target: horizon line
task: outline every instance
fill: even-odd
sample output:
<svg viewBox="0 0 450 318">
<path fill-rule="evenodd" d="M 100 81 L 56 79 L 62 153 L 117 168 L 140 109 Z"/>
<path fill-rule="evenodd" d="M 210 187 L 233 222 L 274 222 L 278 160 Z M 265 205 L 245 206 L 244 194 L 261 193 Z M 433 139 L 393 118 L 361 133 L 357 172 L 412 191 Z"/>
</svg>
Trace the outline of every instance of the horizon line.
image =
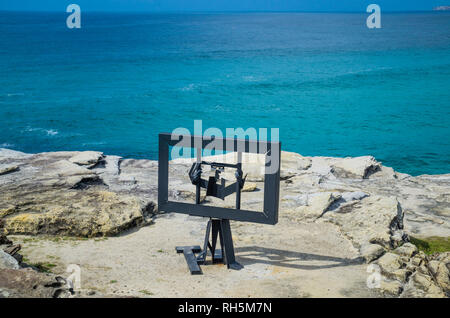
<svg viewBox="0 0 450 318">
<path fill-rule="evenodd" d="M 152 13 L 156 14 L 160 13 L 193 14 L 210 14 L 215 13 L 219 14 L 228 13 L 369 13 L 365 11 L 356 11 L 358 10 L 350 11 L 343 10 L 341 11 L 322 11 L 310 10 L 312 11 L 304 10 L 290 10 L 286 11 L 280 10 L 160 10 L 162 11 L 156 10 L 82 10 L 82 12 L 99 13 L 140 13 L 145 14 Z M 64 10 L 10 10 L 0 9 L 0 12 L 8 12 L 19 13 L 23 12 L 30 13 L 68 13 Z M 450 11 L 442 11 L 431 9 L 427 10 L 399 10 L 381 11 L 384 13 L 423 13 L 425 12 L 446 13 L 450 12 Z"/>
</svg>

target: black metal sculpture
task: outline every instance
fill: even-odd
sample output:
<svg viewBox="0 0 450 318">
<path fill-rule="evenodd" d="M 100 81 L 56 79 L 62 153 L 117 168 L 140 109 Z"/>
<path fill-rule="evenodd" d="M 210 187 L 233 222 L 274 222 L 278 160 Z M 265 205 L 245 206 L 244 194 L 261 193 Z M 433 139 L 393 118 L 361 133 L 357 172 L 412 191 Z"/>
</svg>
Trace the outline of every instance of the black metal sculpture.
<svg viewBox="0 0 450 318">
<path fill-rule="evenodd" d="M 200 189 L 202 188 L 206 189 L 206 196 L 212 196 L 224 200 L 226 196 L 236 193 L 236 209 L 240 209 L 240 194 L 245 182 L 246 177 L 242 178 L 243 174 L 242 170 L 242 163 L 232 164 L 200 161 L 202 162 L 194 162 L 189 172 L 189 176 L 192 184 L 196 185 L 196 204 L 200 204 Z M 219 176 L 221 172 L 223 172 L 225 167 L 230 168 L 235 168 L 236 170 L 235 174 L 236 182 L 226 187 L 225 186 L 225 180 Z M 215 175 L 209 177 L 209 180 L 205 180 L 201 178 L 203 165 L 207 165 L 211 166 L 211 169 L 215 171 Z M 220 180 L 220 184 L 216 183 Z"/>
<path fill-rule="evenodd" d="M 239 269 L 243 267 L 236 262 L 229 219 L 241 221 L 270 224 L 275 225 L 278 220 L 279 188 L 281 144 L 277 142 L 255 141 L 234 139 L 212 138 L 199 136 L 159 134 L 158 196 L 158 211 L 183 213 L 198 216 L 210 217 L 207 226 L 203 249 L 199 246 L 186 246 L 176 247 L 177 253 L 183 253 L 192 274 L 202 274 L 200 265 L 205 264 L 207 255 L 209 250 L 211 254 L 213 263 L 222 262 L 232 269 Z M 193 163 L 188 174 L 192 184 L 196 186 L 196 200 L 195 204 L 182 203 L 168 200 L 168 174 L 169 146 L 181 146 L 197 148 L 197 161 Z M 260 212 L 241 210 L 241 191 L 245 183 L 246 178 L 243 174 L 242 167 L 242 152 L 262 154 L 266 156 L 264 187 L 264 210 Z M 201 150 L 214 140 L 215 149 L 238 152 L 238 159 L 236 164 L 201 161 Z M 206 195 L 222 199 L 232 194 L 236 193 L 236 205 L 235 209 L 201 205 L 201 188 L 206 189 Z M 227 168 L 234 168 L 236 181 L 226 187 L 225 180 L 219 176 Z M 207 180 L 202 178 L 203 166 L 210 166 L 214 172 L 214 176 L 210 176 Z M 221 249 L 215 248 L 219 239 Z"/>
</svg>

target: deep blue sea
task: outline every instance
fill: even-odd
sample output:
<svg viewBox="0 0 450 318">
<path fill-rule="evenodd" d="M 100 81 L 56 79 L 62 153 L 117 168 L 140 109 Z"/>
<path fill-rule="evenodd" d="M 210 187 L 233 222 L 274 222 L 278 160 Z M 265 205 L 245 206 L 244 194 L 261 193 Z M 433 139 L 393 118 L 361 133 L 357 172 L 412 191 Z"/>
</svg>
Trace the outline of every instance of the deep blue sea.
<svg viewBox="0 0 450 318">
<path fill-rule="evenodd" d="M 266 13 L 199 14 L 130 14 L 82 13 L 82 29 L 66 28 L 67 13 L 22 13 L 0 12 L 0 146 L 27 152 L 67 150 L 97 150 L 126 157 L 157 159 L 157 134 L 182 126 L 192 130 L 195 119 L 203 120 L 203 127 L 234 128 L 279 128 L 283 150 L 294 151 L 303 155 L 344 156 L 372 155 L 385 164 L 399 171 L 415 175 L 427 173 L 450 173 L 450 13 L 382 13 L 382 29 L 368 29 L 365 24 L 368 14 Z"/>
</svg>

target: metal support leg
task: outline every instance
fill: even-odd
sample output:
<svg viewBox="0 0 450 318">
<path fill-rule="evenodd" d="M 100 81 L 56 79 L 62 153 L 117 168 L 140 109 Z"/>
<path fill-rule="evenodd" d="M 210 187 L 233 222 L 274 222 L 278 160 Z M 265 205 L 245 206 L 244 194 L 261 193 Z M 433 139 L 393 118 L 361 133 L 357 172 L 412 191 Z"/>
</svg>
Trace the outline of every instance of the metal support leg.
<svg viewBox="0 0 450 318">
<path fill-rule="evenodd" d="M 224 251 L 223 250 L 224 257 L 224 261 L 228 268 L 236 270 L 242 269 L 242 265 L 236 262 L 235 257 L 231 231 L 230 224 L 228 219 L 222 219 L 220 220 L 221 224 L 221 230 L 222 234 Z"/>
<path fill-rule="evenodd" d="M 191 274 L 202 274 L 200 266 L 205 264 L 208 250 L 210 250 L 212 257 L 212 264 L 222 262 L 227 265 L 228 268 L 238 270 L 243 266 L 236 262 L 229 220 L 225 219 L 210 219 L 207 224 L 207 225 L 203 250 L 198 246 L 187 246 L 177 247 L 176 249 L 178 253 L 183 253 L 189 268 Z M 218 238 L 220 242 L 220 249 L 216 249 Z M 212 235 L 210 244 L 210 234 Z M 199 253 L 196 257 L 195 253 Z"/>
<path fill-rule="evenodd" d="M 201 188 L 200 184 L 197 184 L 196 187 L 196 204 L 200 204 L 201 196 Z"/>
<path fill-rule="evenodd" d="M 223 262 L 223 249 L 224 251 L 222 234 L 220 230 L 220 220 L 212 220 L 212 239 L 211 248 L 212 262 L 214 263 L 218 263 Z M 221 249 L 216 249 L 218 236 L 220 243 Z"/>
<path fill-rule="evenodd" d="M 202 274 L 201 268 L 200 267 L 197 262 L 197 260 L 194 253 L 197 253 L 201 251 L 201 250 L 200 246 L 185 246 L 181 247 L 176 247 L 177 254 L 178 253 L 183 253 L 189 269 L 192 275 L 197 275 Z"/>
<path fill-rule="evenodd" d="M 238 179 L 236 183 L 236 209 L 239 210 L 241 205 L 241 189 Z M 242 167 L 242 153 L 240 152 L 238 152 L 238 158 L 237 162 L 238 170 L 241 171 Z"/>
<path fill-rule="evenodd" d="M 206 232 L 205 236 L 203 249 L 199 255 L 197 257 L 197 263 L 200 264 L 204 264 L 206 260 L 208 248 L 210 246 L 209 239 L 210 234 L 211 230 L 211 220 L 209 220 L 207 224 Z"/>
<path fill-rule="evenodd" d="M 238 182 L 236 182 L 236 209 L 238 210 L 240 209 L 241 201 L 241 190 L 240 186 Z"/>
<path fill-rule="evenodd" d="M 208 221 L 206 231 L 203 249 L 197 257 L 197 262 L 201 265 L 205 264 L 208 251 L 208 249 L 211 253 L 212 259 L 212 263 L 217 263 L 223 261 L 222 253 L 223 247 L 223 241 L 222 236 L 220 230 L 220 220 L 212 220 L 212 219 Z M 218 236 L 220 240 L 221 249 L 216 249 Z M 212 231 L 211 244 L 210 241 L 210 235 Z"/>
<path fill-rule="evenodd" d="M 201 186 L 199 182 L 196 186 L 196 204 L 200 204 L 201 196 Z M 202 150 L 201 148 L 197 148 L 196 151 L 197 163 L 201 163 L 202 154 Z"/>
</svg>

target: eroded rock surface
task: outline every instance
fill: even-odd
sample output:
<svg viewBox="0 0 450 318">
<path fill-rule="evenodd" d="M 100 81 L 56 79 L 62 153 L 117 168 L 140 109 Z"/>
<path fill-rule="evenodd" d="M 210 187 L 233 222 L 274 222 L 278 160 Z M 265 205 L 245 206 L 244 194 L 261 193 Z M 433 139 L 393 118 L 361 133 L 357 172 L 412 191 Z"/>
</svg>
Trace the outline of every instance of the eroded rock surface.
<svg viewBox="0 0 450 318">
<path fill-rule="evenodd" d="M 72 294 L 66 284 L 65 280 L 55 277 L 54 275 L 37 272 L 30 268 L 23 269 L 0 269 L 0 297 L 11 298 L 60 298 L 71 297 Z"/>
<path fill-rule="evenodd" d="M 279 217 L 291 224 L 326 223 L 334 224 L 338 230 L 359 252 L 362 260 L 379 264 L 384 278 L 381 289 L 391 294 L 407 297 L 419 297 L 423 295 L 441 296 L 448 292 L 448 256 L 438 256 L 429 257 L 422 255 L 408 243 L 409 235 L 422 236 L 450 236 L 450 175 L 414 177 L 394 171 L 369 156 L 354 158 L 308 157 L 283 151 L 281 166 L 280 210 Z M 5 149 L 0 149 L 0 196 L 0 216 L 4 221 L 6 233 L 66 235 L 91 237 L 115 235 L 129 228 L 148 223 L 149 218 L 156 211 L 157 191 L 157 161 L 125 159 L 96 152 L 65 152 L 26 154 Z M 264 156 L 243 155 L 243 173 L 248 173 L 246 191 L 242 193 L 242 208 L 262 211 L 264 182 Z M 196 191 L 186 175 L 194 159 L 177 159 L 169 165 L 169 195 L 171 200 L 194 201 Z M 223 200 L 207 197 L 205 203 L 233 207 L 235 198 L 229 197 Z M 236 162 L 235 154 L 207 158 L 209 161 Z M 226 171 L 221 175 L 230 182 L 234 182 L 234 173 Z"/>
<path fill-rule="evenodd" d="M 40 272 L 34 267 L 22 262 L 23 257 L 18 253 L 21 248 L 21 244 L 15 244 L 2 234 L 2 239 L 0 242 L 0 298 L 50 298 L 73 297 L 75 294 L 71 285 L 65 278 L 46 273 Z M 3 222 L 0 222 L 0 233 L 3 233 Z"/>
<path fill-rule="evenodd" d="M 17 260 L 9 254 L 5 252 L 2 250 L 0 250 L 0 270 L 5 269 L 19 269 L 19 265 Z"/>
<path fill-rule="evenodd" d="M 154 206 L 152 202 L 144 200 L 137 196 L 111 191 L 99 173 L 86 167 L 93 167 L 97 165 L 94 159 L 102 160 L 103 156 L 96 153 L 79 153 L 65 152 L 30 155 L 0 151 L 0 162 L 13 162 L 21 168 L 12 173 L 1 176 L 0 183 L 0 216 L 4 221 L 4 227 L 9 234 L 41 234 L 64 235 L 90 237 L 94 236 L 115 235 L 129 228 L 145 223 L 147 216 L 152 214 Z"/>
</svg>

